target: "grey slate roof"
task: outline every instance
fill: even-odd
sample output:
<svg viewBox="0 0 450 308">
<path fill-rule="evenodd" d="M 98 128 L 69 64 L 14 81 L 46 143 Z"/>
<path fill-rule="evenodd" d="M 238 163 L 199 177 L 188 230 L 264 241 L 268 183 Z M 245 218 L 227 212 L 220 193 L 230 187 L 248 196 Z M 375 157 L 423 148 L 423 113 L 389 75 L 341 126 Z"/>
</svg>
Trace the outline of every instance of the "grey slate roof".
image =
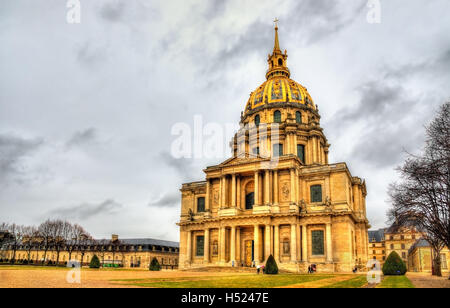
<svg viewBox="0 0 450 308">
<path fill-rule="evenodd" d="M 373 242 L 374 238 L 375 240 L 375 242 L 380 242 L 384 241 L 385 237 L 384 234 L 386 229 L 382 228 L 384 229 L 374 230 L 369 230 L 368 232 L 369 238 L 369 242 Z"/>
<path fill-rule="evenodd" d="M 121 239 L 119 238 L 120 243 L 126 245 L 135 245 L 133 246 L 142 245 L 149 245 L 162 246 L 175 248 L 179 248 L 179 243 L 170 241 L 160 240 L 148 238 L 138 239 Z"/>
<path fill-rule="evenodd" d="M 427 240 L 423 239 L 425 238 L 421 238 L 418 240 L 410 247 L 409 252 L 410 254 L 415 248 L 422 247 L 430 247 L 430 245 Z"/>
</svg>

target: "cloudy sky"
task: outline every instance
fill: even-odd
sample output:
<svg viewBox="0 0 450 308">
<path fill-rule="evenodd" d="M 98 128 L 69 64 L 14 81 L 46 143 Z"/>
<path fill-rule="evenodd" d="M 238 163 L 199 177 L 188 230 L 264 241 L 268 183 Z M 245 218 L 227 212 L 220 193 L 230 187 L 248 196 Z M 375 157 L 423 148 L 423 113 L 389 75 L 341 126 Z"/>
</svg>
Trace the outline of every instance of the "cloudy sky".
<svg viewBox="0 0 450 308">
<path fill-rule="evenodd" d="M 288 50 L 288 63 L 293 79 L 306 86 L 319 107 L 325 132 L 331 144 L 330 162 L 347 162 L 353 175 L 366 178 L 368 190 L 367 204 L 369 220 L 374 228 L 384 227 L 387 206 L 386 186 L 397 178 L 394 169 L 404 158 L 404 151 L 415 152 L 422 148 L 425 125 L 429 122 L 439 105 L 450 98 L 450 2 L 446 0 L 381 0 L 381 24 L 367 23 L 367 0 L 215 1 L 81 0 L 81 24 L 68 24 L 66 0 L 1 0 L 0 8 L 0 221 L 37 224 L 47 218 L 64 218 L 80 223 L 96 237 L 106 237 L 115 232 L 122 237 L 151 237 L 178 241 L 177 224 L 179 213 L 181 183 L 203 179 L 202 168 L 225 159 L 174 159 L 170 154 L 172 141 L 171 128 L 178 122 L 193 123 L 194 115 L 201 115 L 204 123 L 237 123 L 250 93 L 264 81 L 267 54 L 273 49 L 273 18 L 279 18 L 281 48 Z"/>
</svg>

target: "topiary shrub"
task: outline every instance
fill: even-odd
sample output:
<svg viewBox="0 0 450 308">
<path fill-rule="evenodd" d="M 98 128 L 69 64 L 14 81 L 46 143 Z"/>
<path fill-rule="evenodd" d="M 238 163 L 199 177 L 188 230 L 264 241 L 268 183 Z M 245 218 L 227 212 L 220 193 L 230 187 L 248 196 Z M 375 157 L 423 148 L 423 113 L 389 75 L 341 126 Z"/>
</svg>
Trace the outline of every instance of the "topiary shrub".
<svg viewBox="0 0 450 308">
<path fill-rule="evenodd" d="M 151 262 L 149 268 L 150 271 L 159 271 L 161 270 L 161 266 L 156 258 L 157 257 L 154 257 Z"/>
<path fill-rule="evenodd" d="M 270 275 L 278 274 L 278 267 L 276 262 L 273 256 L 271 255 L 270 255 L 267 260 L 265 266 L 265 274 L 272 274 Z"/>
<path fill-rule="evenodd" d="M 89 268 L 97 269 L 101 266 L 99 258 L 95 255 L 94 255 L 91 260 L 89 266 Z"/>
<path fill-rule="evenodd" d="M 400 257 L 394 250 L 388 257 L 383 266 L 382 270 L 384 275 L 403 275 L 405 274 L 407 270 L 406 265 Z"/>
</svg>

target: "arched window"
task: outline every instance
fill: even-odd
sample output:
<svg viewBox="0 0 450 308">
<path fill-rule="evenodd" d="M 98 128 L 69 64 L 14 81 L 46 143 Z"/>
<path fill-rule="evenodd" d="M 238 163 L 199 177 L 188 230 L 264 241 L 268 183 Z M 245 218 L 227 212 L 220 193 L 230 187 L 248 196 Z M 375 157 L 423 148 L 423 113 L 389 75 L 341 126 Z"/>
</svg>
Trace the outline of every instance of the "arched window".
<svg viewBox="0 0 450 308">
<path fill-rule="evenodd" d="M 283 60 L 280 58 L 278 61 L 278 65 L 281 66 L 283 65 Z"/>
<path fill-rule="evenodd" d="M 297 147 L 297 155 L 302 162 L 305 163 L 305 146 L 303 145 L 298 144 Z"/>
<path fill-rule="evenodd" d="M 254 203 L 254 192 L 251 192 L 246 195 L 245 205 L 245 209 L 248 210 L 249 210 L 253 209 Z"/>
<path fill-rule="evenodd" d="M 302 117 L 301 112 L 297 111 L 296 114 L 296 123 L 301 124 L 302 122 Z"/>
<path fill-rule="evenodd" d="M 255 126 L 259 126 L 260 122 L 260 116 L 258 115 L 256 115 L 254 119 Z"/>
<path fill-rule="evenodd" d="M 281 123 L 281 112 L 278 110 L 277 109 L 274 113 L 274 122 L 277 123 Z"/>
<path fill-rule="evenodd" d="M 200 213 L 205 212 L 205 199 L 204 197 L 200 197 L 198 198 L 197 199 L 197 212 Z"/>
</svg>

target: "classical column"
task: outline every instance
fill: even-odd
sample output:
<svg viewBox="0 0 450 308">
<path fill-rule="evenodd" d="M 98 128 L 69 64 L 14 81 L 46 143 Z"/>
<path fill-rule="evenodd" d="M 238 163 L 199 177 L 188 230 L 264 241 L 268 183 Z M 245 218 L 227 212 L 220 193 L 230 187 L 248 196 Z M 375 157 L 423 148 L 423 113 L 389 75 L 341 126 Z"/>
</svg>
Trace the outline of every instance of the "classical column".
<svg viewBox="0 0 450 308">
<path fill-rule="evenodd" d="M 228 201 L 228 187 L 227 178 L 225 174 L 223 177 L 223 204 L 224 208 L 227 208 L 229 206 Z"/>
<path fill-rule="evenodd" d="M 264 251 L 265 249 L 264 257 L 265 262 L 268 258 L 270 254 L 271 246 L 271 235 L 270 237 L 271 230 L 271 226 L 266 224 L 264 232 L 265 238 Z"/>
<path fill-rule="evenodd" d="M 254 200 L 255 206 L 259 206 L 259 171 L 257 171 L 255 172 L 254 181 Z"/>
<path fill-rule="evenodd" d="M 327 224 L 326 225 L 326 233 L 327 251 L 327 261 L 329 262 L 333 262 L 333 258 L 332 243 L 331 226 L 331 224 L 329 223 Z"/>
<path fill-rule="evenodd" d="M 289 131 L 286 135 L 286 154 L 291 154 L 291 146 L 290 137 L 291 133 Z"/>
<path fill-rule="evenodd" d="M 291 248 L 290 246 L 291 254 L 291 261 L 293 262 L 297 261 L 297 256 L 296 239 L 296 224 L 291 224 Z"/>
<path fill-rule="evenodd" d="M 192 258 L 192 233 L 191 231 L 187 231 L 187 249 L 186 253 L 187 257 L 187 261 L 190 265 Z"/>
<path fill-rule="evenodd" d="M 236 230 L 236 261 L 239 263 L 239 262 L 241 259 L 241 231 L 240 227 L 237 227 Z M 239 264 L 237 264 L 238 267 L 239 265 Z"/>
<path fill-rule="evenodd" d="M 273 194 L 274 198 L 274 204 L 277 205 L 278 205 L 278 199 L 279 195 L 278 186 L 278 171 L 276 170 L 274 170 L 274 175 L 273 186 L 274 190 Z"/>
<path fill-rule="evenodd" d="M 232 185 L 231 189 L 232 199 L 231 205 L 234 209 L 236 206 L 236 175 L 234 174 L 232 174 Z"/>
<path fill-rule="evenodd" d="M 234 226 L 233 225 L 231 229 L 230 250 L 230 261 L 236 263 L 236 227 Z M 235 264 L 234 264 L 235 266 L 237 265 Z"/>
<path fill-rule="evenodd" d="M 206 186 L 205 204 L 205 208 L 206 212 L 210 211 L 210 179 L 207 179 Z"/>
<path fill-rule="evenodd" d="M 299 176 L 298 169 L 296 169 L 295 172 L 295 193 L 296 201 L 294 202 L 298 203 L 300 198 L 299 193 L 300 189 L 299 188 Z"/>
<path fill-rule="evenodd" d="M 264 181 L 265 185 L 264 190 L 264 204 L 267 205 L 270 203 L 269 198 L 270 197 L 269 194 L 270 185 L 269 178 L 269 170 L 265 170 Z"/>
<path fill-rule="evenodd" d="M 239 208 L 241 208 L 241 177 L 239 176 L 237 176 L 237 195 L 236 200 L 237 198 L 236 205 Z"/>
<path fill-rule="evenodd" d="M 280 250 L 279 233 L 279 225 L 275 225 L 274 228 L 274 257 L 277 263 L 278 261 L 279 263 Z"/>
<path fill-rule="evenodd" d="M 259 231 L 259 227 L 260 226 L 256 225 L 254 227 L 254 257 L 255 265 L 258 265 L 260 261 L 260 252 L 259 248 L 260 244 Z"/>
<path fill-rule="evenodd" d="M 307 262 L 308 258 L 308 247 L 307 230 L 307 225 L 305 224 L 306 225 L 302 225 L 302 260 L 303 262 Z"/>
<path fill-rule="evenodd" d="M 297 138 L 297 133 L 295 133 L 294 136 L 294 153 L 297 157 L 298 156 L 297 149 L 297 141 L 298 143 Z"/>
<path fill-rule="evenodd" d="M 224 207 L 223 196 L 223 176 L 219 178 L 219 209 L 222 209 Z"/>
<path fill-rule="evenodd" d="M 210 241 L 210 232 L 209 228 L 206 228 L 204 232 L 204 263 L 208 263 L 210 262 L 209 259 L 210 251 L 209 253 Z"/>
<path fill-rule="evenodd" d="M 226 229 L 225 227 L 221 227 L 220 230 L 221 235 L 220 238 L 220 261 L 221 263 L 225 263 L 226 261 Z"/>
<path fill-rule="evenodd" d="M 295 203 L 295 193 L 296 195 L 295 188 L 295 170 L 293 167 L 291 170 L 290 168 L 290 172 L 291 190 L 290 195 L 291 199 L 291 203 Z"/>
</svg>

